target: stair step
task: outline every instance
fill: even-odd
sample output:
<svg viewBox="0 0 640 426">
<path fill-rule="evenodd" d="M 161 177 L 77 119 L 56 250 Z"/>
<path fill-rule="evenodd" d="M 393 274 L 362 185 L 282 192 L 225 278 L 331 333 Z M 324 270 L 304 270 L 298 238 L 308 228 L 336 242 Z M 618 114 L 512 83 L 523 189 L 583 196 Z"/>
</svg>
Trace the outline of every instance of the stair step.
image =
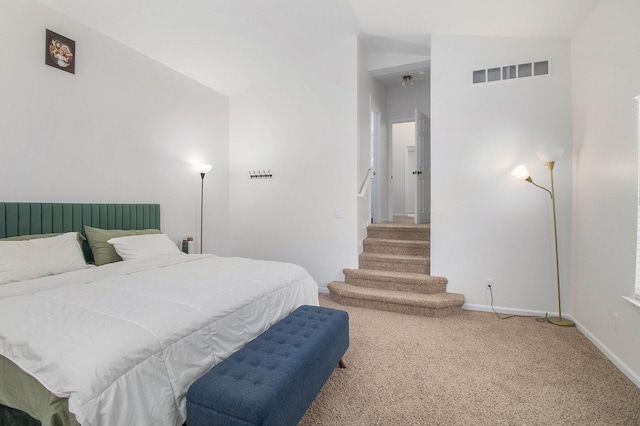
<svg viewBox="0 0 640 426">
<path fill-rule="evenodd" d="M 354 286 L 408 292 L 427 294 L 442 293 L 446 292 L 446 288 L 448 280 L 444 277 L 440 277 L 423 274 L 362 269 L 343 269 L 346 283 Z"/>
<path fill-rule="evenodd" d="M 359 269 L 369 269 L 386 271 L 405 272 L 424 274 L 429 274 L 430 270 L 430 257 L 422 256 L 401 255 L 378 253 L 361 253 L 359 257 Z"/>
<path fill-rule="evenodd" d="M 364 249 L 359 258 L 359 269 L 344 269 L 345 282 L 331 282 L 328 286 L 331 299 L 340 304 L 401 313 L 434 317 L 439 317 L 461 313 L 464 302 L 464 295 L 446 292 L 447 278 L 430 276 L 430 224 L 417 225 L 403 221 L 391 223 L 372 224 L 367 227 L 367 237 L 362 244 Z"/>
<path fill-rule="evenodd" d="M 373 309 L 433 317 L 438 317 L 462 313 L 462 306 L 464 302 L 464 295 L 455 293 L 442 293 L 432 294 L 410 293 L 399 291 L 359 287 L 342 282 L 333 282 L 328 284 L 331 299 L 340 304 Z"/>
<path fill-rule="evenodd" d="M 366 238 L 363 242 L 364 252 L 369 253 L 383 253 L 403 255 L 426 256 L 430 256 L 430 242 L 426 241 L 412 240 L 400 240 L 373 238 Z"/>
<path fill-rule="evenodd" d="M 415 240 L 428 241 L 430 238 L 430 224 L 422 224 L 418 225 L 412 224 L 383 223 L 381 224 L 370 224 L 367 228 L 367 235 L 371 238 L 402 240 Z"/>
</svg>

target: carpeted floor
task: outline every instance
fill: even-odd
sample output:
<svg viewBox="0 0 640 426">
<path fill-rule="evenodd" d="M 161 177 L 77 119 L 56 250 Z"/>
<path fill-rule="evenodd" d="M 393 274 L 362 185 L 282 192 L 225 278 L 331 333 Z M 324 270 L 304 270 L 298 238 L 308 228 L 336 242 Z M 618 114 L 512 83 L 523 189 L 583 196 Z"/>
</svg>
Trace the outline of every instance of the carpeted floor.
<svg viewBox="0 0 640 426">
<path fill-rule="evenodd" d="M 323 294 L 319 296 L 321 305 L 346 310 L 350 315 L 350 347 L 344 358 L 347 369 L 336 369 L 302 420 L 299 426 L 399 425 L 640 425 L 640 390 L 629 380 L 594 346 L 575 328 L 559 327 L 530 318 L 498 319 L 495 314 L 467 311 L 462 315 L 440 318 L 421 317 L 338 305 Z"/>
</svg>

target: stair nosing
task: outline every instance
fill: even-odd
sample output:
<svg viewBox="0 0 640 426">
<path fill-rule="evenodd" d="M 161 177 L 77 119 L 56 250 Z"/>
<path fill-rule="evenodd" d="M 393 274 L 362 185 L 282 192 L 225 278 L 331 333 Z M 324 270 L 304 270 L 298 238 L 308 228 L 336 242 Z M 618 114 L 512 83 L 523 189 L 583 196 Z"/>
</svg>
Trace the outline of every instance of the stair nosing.
<svg viewBox="0 0 640 426">
<path fill-rule="evenodd" d="M 359 255 L 366 260 L 383 262 L 388 261 L 392 262 L 397 261 L 408 261 L 406 263 L 410 263 L 413 261 L 417 263 L 429 263 L 429 256 L 402 255 L 385 253 L 370 253 L 364 252 Z"/>
<path fill-rule="evenodd" d="M 426 230 L 430 229 L 430 224 L 423 224 L 401 223 L 394 223 L 386 222 L 384 223 L 370 223 L 366 228 L 385 229 L 405 229 Z"/>
<path fill-rule="evenodd" d="M 382 245 L 392 245 L 415 246 L 424 246 L 428 247 L 430 244 L 430 242 L 425 240 L 406 240 L 394 239 L 382 238 L 368 237 L 363 240 L 363 244 Z"/>
<path fill-rule="evenodd" d="M 381 278 L 387 278 L 395 280 L 418 281 L 422 281 L 426 280 L 430 282 L 448 282 L 447 278 L 433 275 L 413 272 L 408 272 L 388 271 L 362 268 L 354 269 L 346 268 L 342 270 L 345 275 L 349 275 L 355 278 L 366 278 L 370 277 Z"/>
<path fill-rule="evenodd" d="M 464 295 L 457 293 L 435 293 L 429 294 L 404 292 L 395 290 L 375 289 L 355 286 L 342 282 L 337 283 L 341 286 L 336 288 L 336 282 L 328 284 L 328 287 L 342 297 L 356 297 L 360 299 L 413 306 L 433 307 L 436 306 L 440 307 L 461 306 L 464 304 Z"/>
</svg>

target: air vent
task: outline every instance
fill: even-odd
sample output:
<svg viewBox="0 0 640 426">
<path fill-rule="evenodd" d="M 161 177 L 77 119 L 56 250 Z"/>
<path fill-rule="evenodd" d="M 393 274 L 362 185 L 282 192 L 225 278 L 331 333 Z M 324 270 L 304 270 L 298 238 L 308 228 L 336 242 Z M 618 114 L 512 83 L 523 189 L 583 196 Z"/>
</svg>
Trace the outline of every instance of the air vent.
<svg viewBox="0 0 640 426">
<path fill-rule="evenodd" d="M 481 83 L 486 82 L 486 70 L 478 70 L 473 72 L 473 83 Z"/>
<path fill-rule="evenodd" d="M 525 77 L 529 77 L 533 75 L 532 70 L 532 64 L 530 63 L 525 63 L 527 64 L 522 64 L 518 65 L 518 77 L 520 78 Z"/>
<path fill-rule="evenodd" d="M 549 68 L 548 61 L 544 61 L 540 62 L 535 62 L 534 65 L 534 74 L 535 76 L 540 75 L 545 75 L 549 73 Z"/>
<path fill-rule="evenodd" d="M 501 79 L 501 69 L 499 68 L 492 68 L 487 70 L 488 81 L 497 81 Z"/>
<path fill-rule="evenodd" d="M 516 78 L 516 68 L 515 64 L 510 66 L 506 66 L 502 68 L 502 77 L 504 80 Z"/>
<path fill-rule="evenodd" d="M 473 84 L 521 78 L 544 75 L 549 74 L 549 61 L 538 61 L 540 62 L 526 63 L 515 65 L 510 65 L 479 70 L 473 70 L 472 77 Z"/>
</svg>

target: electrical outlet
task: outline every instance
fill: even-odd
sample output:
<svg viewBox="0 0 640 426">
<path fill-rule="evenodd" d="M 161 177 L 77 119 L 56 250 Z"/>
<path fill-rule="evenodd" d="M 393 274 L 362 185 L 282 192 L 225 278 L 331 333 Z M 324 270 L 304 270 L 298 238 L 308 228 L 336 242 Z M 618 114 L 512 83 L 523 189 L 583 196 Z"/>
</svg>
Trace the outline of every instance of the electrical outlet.
<svg viewBox="0 0 640 426">
<path fill-rule="evenodd" d="M 619 321 L 619 316 L 617 313 L 613 313 L 612 320 L 612 328 L 616 331 L 618 331 Z"/>
<path fill-rule="evenodd" d="M 486 287 L 487 289 L 492 288 L 493 284 L 493 279 L 488 278 L 487 280 L 486 278 Z"/>
</svg>

